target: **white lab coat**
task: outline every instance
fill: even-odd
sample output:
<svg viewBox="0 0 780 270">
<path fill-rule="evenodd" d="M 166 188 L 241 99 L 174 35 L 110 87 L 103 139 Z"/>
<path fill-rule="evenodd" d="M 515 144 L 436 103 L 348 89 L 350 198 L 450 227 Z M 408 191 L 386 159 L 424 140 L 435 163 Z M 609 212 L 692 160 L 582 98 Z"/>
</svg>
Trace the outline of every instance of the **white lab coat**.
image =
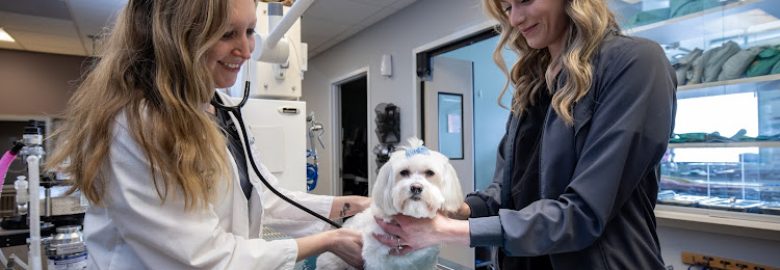
<svg viewBox="0 0 780 270">
<path fill-rule="evenodd" d="M 226 181 L 216 181 L 217 197 L 205 210 L 184 212 L 181 192 L 172 192 L 163 204 L 154 188 L 147 157 L 128 131 L 126 118 L 123 113 L 117 116 L 109 157 L 102 172 L 107 179 L 106 193 L 107 207 L 89 207 L 86 213 L 84 224 L 85 239 L 89 255 L 89 269 L 113 270 L 164 269 L 293 269 L 297 255 L 297 245 L 293 239 L 266 241 L 259 238 L 264 225 L 286 234 L 297 237 L 330 229 L 329 225 L 288 204 L 266 189 L 253 172 L 249 173 L 254 189 L 248 202 L 242 191 L 232 154 L 230 160 L 233 165 L 231 185 Z M 308 194 L 301 192 L 282 191 L 296 201 L 324 216 L 329 216 L 333 197 Z M 263 176 L 273 184 L 278 181 L 264 166 L 260 165 Z M 253 149 L 258 164 L 261 156 Z"/>
</svg>

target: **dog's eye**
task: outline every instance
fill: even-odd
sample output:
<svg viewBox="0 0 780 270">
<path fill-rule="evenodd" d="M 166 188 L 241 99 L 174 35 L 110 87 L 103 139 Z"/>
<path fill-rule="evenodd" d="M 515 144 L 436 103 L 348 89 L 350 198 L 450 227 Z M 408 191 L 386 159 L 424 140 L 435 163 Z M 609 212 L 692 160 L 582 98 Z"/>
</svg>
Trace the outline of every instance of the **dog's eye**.
<svg viewBox="0 0 780 270">
<path fill-rule="evenodd" d="M 410 175 L 410 171 L 406 169 L 405 169 L 401 171 L 400 170 L 400 175 L 403 177 L 408 177 Z"/>
<path fill-rule="evenodd" d="M 431 177 L 435 175 L 435 173 L 431 170 L 426 170 L 425 173 L 426 177 Z"/>
</svg>

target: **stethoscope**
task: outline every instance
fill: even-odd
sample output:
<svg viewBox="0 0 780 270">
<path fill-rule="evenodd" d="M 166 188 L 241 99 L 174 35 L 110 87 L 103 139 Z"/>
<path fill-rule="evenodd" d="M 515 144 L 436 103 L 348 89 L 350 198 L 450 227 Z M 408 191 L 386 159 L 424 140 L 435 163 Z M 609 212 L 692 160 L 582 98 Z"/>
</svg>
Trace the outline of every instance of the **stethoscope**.
<svg viewBox="0 0 780 270">
<path fill-rule="evenodd" d="M 232 114 L 237 119 L 243 139 L 243 150 L 247 155 L 252 168 L 263 184 L 272 192 L 280 198 L 311 215 L 316 217 L 321 220 L 324 221 L 337 228 L 341 228 L 341 225 L 313 211 L 285 196 L 271 185 L 260 172 L 253 156 L 248 138 L 248 136 L 240 110 L 244 106 L 248 99 L 250 90 L 250 81 L 246 80 L 245 84 L 242 99 L 237 106 L 227 106 L 218 102 L 216 98 L 212 98 L 210 104 L 216 108 Z"/>
</svg>

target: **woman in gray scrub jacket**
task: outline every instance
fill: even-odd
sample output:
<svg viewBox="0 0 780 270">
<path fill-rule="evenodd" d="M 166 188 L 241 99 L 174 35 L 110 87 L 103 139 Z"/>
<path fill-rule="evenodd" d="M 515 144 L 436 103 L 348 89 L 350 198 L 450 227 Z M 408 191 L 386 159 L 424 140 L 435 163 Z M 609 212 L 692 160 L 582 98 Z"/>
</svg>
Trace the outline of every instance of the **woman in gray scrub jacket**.
<svg viewBox="0 0 780 270">
<path fill-rule="evenodd" d="M 378 222 L 390 236 L 374 235 L 378 240 L 404 254 L 426 246 L 443 243 L 459 243 L 476 247 L 498 247 L 497 262 L 502 269 L 663 269 L 654 213 L 659 181 L 659 164 L 673 128 L 676 84 L 675 74 L 662 49 L 652 41 L 621 35 L 614 17 L 604 0 L 483 0 L 488 13 L 499 22 L 502 29 L 499 44 L 494 53 L 497 64 L 507 71 L 499 52 L 507 46 L 519 54 L 519 59 L 508 72 L 514 92 L 507 129 L 499 147 L 494 182 L 486 189 L 469 195 L 457 216 L 421 220 L 398 215 L 392 223 Z"/>
</svg>

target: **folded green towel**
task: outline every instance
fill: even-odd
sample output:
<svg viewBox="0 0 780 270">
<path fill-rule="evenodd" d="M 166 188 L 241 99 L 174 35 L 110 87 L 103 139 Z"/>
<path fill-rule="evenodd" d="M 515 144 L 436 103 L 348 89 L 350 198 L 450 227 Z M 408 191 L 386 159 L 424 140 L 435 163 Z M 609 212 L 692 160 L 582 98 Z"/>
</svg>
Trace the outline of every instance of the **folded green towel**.
<svg viewBox="0 0 780 270">
<path fill-rule="evenodd" d="M 746 75 L 749 77 L 761 76 L 766 75 L 771 73 L 773 68 L 780 60 L 780 45 L 777 46 L 769 47 L 763 49 L 757 56 L 755 60 L 751 63 L 746 72 Z"/>
<path fill-rule="evenodd" d="M 776 63 L 770 73 L 773 74 L 780 74 L 780 62 Z"/>
</svg>

